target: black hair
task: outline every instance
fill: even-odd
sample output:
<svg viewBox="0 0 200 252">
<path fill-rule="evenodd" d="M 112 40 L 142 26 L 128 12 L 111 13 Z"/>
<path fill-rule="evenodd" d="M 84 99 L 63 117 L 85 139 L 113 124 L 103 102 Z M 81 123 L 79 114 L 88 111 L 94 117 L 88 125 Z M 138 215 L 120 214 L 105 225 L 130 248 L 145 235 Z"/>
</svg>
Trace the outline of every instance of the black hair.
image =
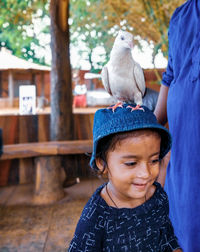
<svg viewBox="0 0 200 252">
<path fill-rule="evenodd" d="M 157 133 L 161 138 L 161 136 L 158 130 L 149 128 L 151 129 L 140 129 L 133 131 L 121 132 L 113 134 L 106 136 L 99 140 L 97 147 L 96 156 L 96 158 L 100 158 L 102 160 L 103 164 L 103 169 L 100 174 L 103 174 L 107 166 L 107 154 L 109 150 L 114 150 L 116 146 L 116 144 L 125 139 L 132 136 L 136 136 L 141 135 L 141 131 L 147 131 Z"/>
</svg>

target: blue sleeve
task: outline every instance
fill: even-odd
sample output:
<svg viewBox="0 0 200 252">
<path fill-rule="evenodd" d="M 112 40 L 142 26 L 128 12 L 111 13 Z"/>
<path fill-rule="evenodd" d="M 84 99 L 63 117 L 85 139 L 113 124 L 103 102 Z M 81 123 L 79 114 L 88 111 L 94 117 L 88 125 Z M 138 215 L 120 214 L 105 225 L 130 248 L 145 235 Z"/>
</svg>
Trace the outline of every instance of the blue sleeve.
<svg viewBox="0 0 200 252">
<path fill-rule="evenodd" d="M 96 223 L 93 218 L 88 220 L 81 217 L 77 225 L 75 233 L 73 238 L 69 246 L 68 252 L 86 252 L 84 251 L 91 252 L 101 252 L 102 250 L 101 246 L 102 242 L 102 229 L 97 227 Z"/>
<path fill-rule="evenodd" d="M 166 72 L 163 73 L 162 81 L 162 85 L 163 83 L 164 85 L 169 87 L 171 83 L 174 78 L 173 66 L 172 57 L 170 42 L 169 43 L 169 50 L 168 59 L 168 63 L 167 67 Z M 170 32 L 169 30 L 168 35 L 169 41 L 170 39 Z"/>
</svg>

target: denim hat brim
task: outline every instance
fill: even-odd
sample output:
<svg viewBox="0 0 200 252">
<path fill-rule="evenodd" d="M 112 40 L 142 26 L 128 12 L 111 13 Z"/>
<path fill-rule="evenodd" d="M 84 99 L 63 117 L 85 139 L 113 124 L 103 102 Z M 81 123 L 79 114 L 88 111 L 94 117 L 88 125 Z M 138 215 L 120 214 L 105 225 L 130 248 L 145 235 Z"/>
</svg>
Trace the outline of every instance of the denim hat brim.
<svg viewBox="0 0 200 252">
<path fill-rule="evenodd" d="M 96 153 L 98 144 L 101 139 L 109 135 L 118 133 L 138 130 L 145 129 L 151 129 L 155 130 L 159 133 L 161 137 L 161 141 L 160 158 L 161 159 L 168 153 L 171 148 L 172 140 L 171 136 L 168 130 L 160 124 L 158 123 L 156 118 L 154 114 L 147 107 L 143 106 L 137 109 L 133 109 L 137 107 L 132 104 L 124 104 L 123 107 L 116 108 L 114 112 L 109 108 L 101 109 L 96 112 L 94 117 L 93 132 L 93 150 L 92 155 L 90 161 L 90 165 L 92 169 L 98 170 L 98 168 L 95 161 L 96 157 Z"/>
</svg>

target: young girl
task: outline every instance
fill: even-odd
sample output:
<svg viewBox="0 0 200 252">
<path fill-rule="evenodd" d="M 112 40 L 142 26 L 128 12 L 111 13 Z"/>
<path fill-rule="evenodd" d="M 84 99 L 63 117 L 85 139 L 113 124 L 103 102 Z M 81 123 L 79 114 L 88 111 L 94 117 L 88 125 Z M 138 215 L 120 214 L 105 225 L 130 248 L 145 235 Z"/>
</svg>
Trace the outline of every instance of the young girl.
<svg viewBox="0 0 200 252">
<path fill-rule="evenodd" d="M 101 109 L 96 112 L 94 120 L 93 135 L 93 151 L 90 163 L 92 168 L 108 175 L 108 182 L 99 187 L 85 206 L 76 228 L 75 234 L 70 244 L 69 251 L 84 252 L 89 251 L 98 252 L 102 251 L 109 252 L 139 252 L 182 251 L 179 246 L 172 225 L 168 216 L 169 210 L 167 195 L 162 188 L 156 181 L 159 173 L 159 165 L 160 161 L 170 149 L 171 145 L 171 138 L 167 129 L 157 123 L 155 116 L 149 109 L 144 106 L 140 107 L 132 104 L 124 104 L 119 107 L 114 106 L 106 109 Z"/>
</svg>

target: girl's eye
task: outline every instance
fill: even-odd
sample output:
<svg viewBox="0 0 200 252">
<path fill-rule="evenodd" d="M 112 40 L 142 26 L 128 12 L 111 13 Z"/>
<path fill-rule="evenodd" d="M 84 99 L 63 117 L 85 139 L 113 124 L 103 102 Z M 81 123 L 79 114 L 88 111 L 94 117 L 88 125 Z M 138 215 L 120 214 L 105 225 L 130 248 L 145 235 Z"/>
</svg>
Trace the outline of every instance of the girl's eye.
<svg viewBox="0 0 200 252">
<path fill-rule="evenodd" d="M 125 39 L 124 36 L 121 36 L 121 40 L 124 40 Z"/>
<path fill-rule="evenodd" d="M 155 159 L 150 162 L 153 164 L 153 165 L 159 163 L 160 161 L 160 159 Z"/>
<path fill-rule="evenodd" d="M 128 166 L 132 166 L 136 165 L 136 162 L 126 162 L 125 165 Z"/>
</svg>

